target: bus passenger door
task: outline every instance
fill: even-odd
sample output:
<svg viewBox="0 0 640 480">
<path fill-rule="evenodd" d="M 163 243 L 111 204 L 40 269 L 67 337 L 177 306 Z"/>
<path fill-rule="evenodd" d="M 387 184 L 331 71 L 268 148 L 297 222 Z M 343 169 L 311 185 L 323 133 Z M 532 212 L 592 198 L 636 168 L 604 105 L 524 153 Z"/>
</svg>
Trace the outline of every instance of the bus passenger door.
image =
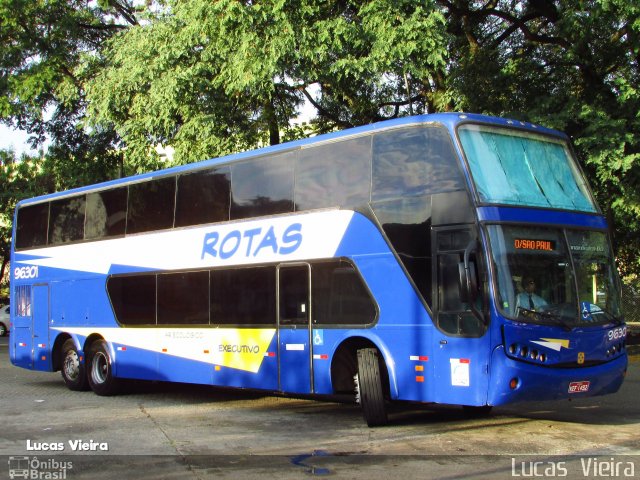
<svg viewBox="0 0 640 480">
<path fill-rule="evenodd" d="M 312 345 L 310 337 L 310 265 L 281 266 L 278 269 L 278 304 L 279 386 L 281 391 L 295 393 L 312 393 Z"/>
<path fill-rule="evenodd" d="M 33 288 L 33 299 L 32 350 L 34 370 L 51 370 L 51 360 L 50 355 L 51 347 L 49 344 L 49 324 L 50 310 L 49 285 L 35 285 Z"/>
<path fill-rule="evenodd" d="M 433 354 L 432 366 L 436 383 L 436 402 L 480 407 L 486 402 L 489 378 L 490 339 L 487 330 L 483 294 L 483 269 L 476 230 L 474 228 L 442 227 L 435 230 L 436 237 L 432 247 L 435 260 L 433 267 L 435 320 L 438 328 L 436 335 L 437 342 Z M 468 283 L 466 277 L 473 277 Z"/>
</svg>

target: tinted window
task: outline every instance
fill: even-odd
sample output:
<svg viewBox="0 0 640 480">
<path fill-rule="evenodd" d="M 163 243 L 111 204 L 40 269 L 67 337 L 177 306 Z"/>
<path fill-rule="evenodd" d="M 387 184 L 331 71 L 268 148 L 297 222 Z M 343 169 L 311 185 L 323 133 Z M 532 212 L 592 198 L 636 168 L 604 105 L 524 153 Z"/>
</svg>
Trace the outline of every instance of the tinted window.
<svg viewBox="0 0 640 480">
<path fill-rule="evenodd" d="M 385 233 L 416 286 L 428 304 L 432 305 L 432 276 L 431 230 L 432 220 L 431 197 L 409 197 L 402 199 L 373 203 L 372 207 Z"/>
<path fill-rule="evenodd" d="M 232 172 L 232 192 L 231 219 L 237 219 L 290 212 L 293 210 L 293 160 L 296 153 L 286 153 L 275 156 L 260 158 L 250 162 L 234 165 Z"/>
<path fill-rule="evenodd" d="M 158 324 L 209 324 L 209 271 L 204 271 L 195 272 L 164 274 L 158 275 L 158 305 L 157 318 Z"/>
<path fill-rule="evenodd" d="M 306 266 L 295 266 L 291 267 L 282 267 L 279 271 L 279 312 L 281 325 L 308 324 L 309 290 L 308 286 L 309 280 L 309 268 Z"/>
<path fill-rule="evenodd" d="M 460 254 L 455 253 L 449 254 L 440 254 L 438 258 L 438 285 L 439 305 L 440 311 L 452 311 L 457 312 L 467 309 L 461 299 L 459 283 L 459 264 L 461 261 Z"/>
<path fill-rule="evenodd" d="M 156 325 L 155 309 L 156 305 L 156 275 L 136 275 L 134 276 L 110 277 L 107 283 L 107 290 L 118 322 L 123 325 Z"/>
<path fill-rule="evenodd" d="M 43 204 L 21 207 L 18 212 L 16 238 L 16 248 L 19 249 L 36 247 L 45 245 L 47 241 L 47 230 L 49 210 L 49 203 L 43 203 Z"/>
<path fill-rule="evenodd" d="M 211 271 L 211 323 L 218 324 L 249 325 L 275 325 L 276 321 L 275 290 L 275 267 L 260 267 L 256 268 L 245 268 L 229 270 L 217 270 Z"/>
<path fill-rule="evenodd" d="M 32 290 L 31 285 L 19 285 L 15 287 L 14 300 L 15 315 L 19 317 L 30 317 L 32 313 L 31 303 L 32 295 Z"/>
<path fill-rule="evenodd" d="M 168 177 L 161 179 L 130 185 L 129 190 L 127 221 L 127 233 L 137 233 L 146 231 L 166 229 L 173 227 L 175 192 L 175 177 Z"/>
<path fill-rule="evenodd" d="M 125 233 L 127 200 L 127 187 L 87 194 L 86 201 L 85 239 L 97 239 L 122 235 Z"/>
<path fill-rule="evenodd" d="M 376 311 L 375 306 L 366 288 L 354 267 L 345 262 L 338 261 L 317 264 L 312 266 L 312 292 L 313 304 L 312 319 L 314 324 L 331 324 L 360 325 L 369 324 L 375 321 Z"/>
<path fill-rule="evenodd" d="M 464 189 L 464 182 L 449 135 L 443 127 L 413 127 L 380 133 L 373 137 L 373 184 L 372 201 L 416 195 L 423 195 Z"/>
<path fill-rule="evenodd" d="M 460 265 L 464 259 L 464 252 L 472 237 L 472 232 L 468 230 L 438 231 L 437 247 L 438 251 L 436 272 L 437 278 L 437 319 L 438 327 L 445 332 L 455 335 L 474 336 L 479 336 L 484 333 L 485 327 L 480 319 L 472 314 L 472 305 L 465 299 L 460 283 Z M 482 298 L 478 293 L 477 297 L 474 301 L 475 309 L 482 310 Z M 471 263 L 478 265 L 476 256 L 473 252 L 469 258 Z"/>
<path fill-rule="evenodd" d="M 85 197 L 81 196 L 51 202 L 50 208 L 49 229 L 48 243 L 53 245 L 60 244 L 83 239 L 84 235 Z"/>
<path fill-rule="evenodd" d="M 370 181 L 371 137 L 367 136 L 308 148 L 301 151 L 296 167 L 296 189 L 295 194 L 296 210 L 302 210 L 337 206 L 344 207 L 356 207 L 369 202 Z"/>
<path fill-rule="evenodd" d="M 178 176 L 178 187 L 175 226 L 177 227 L 202 224 L 214 222 L 225 221 L 229 219 L 231 176 L 229 168 L 221 168 L 200 171 L 193 173 Z"/>
<path fill-rule="evenodd" d="M 471 239 L 471 232 L 466 230 L 454 230 L 450 231 L 442 231 L 438 232 L 438 241 L 437 243 L 439 251 L 444 251 L 457 250 L 464 251 Z"/>
</svg>

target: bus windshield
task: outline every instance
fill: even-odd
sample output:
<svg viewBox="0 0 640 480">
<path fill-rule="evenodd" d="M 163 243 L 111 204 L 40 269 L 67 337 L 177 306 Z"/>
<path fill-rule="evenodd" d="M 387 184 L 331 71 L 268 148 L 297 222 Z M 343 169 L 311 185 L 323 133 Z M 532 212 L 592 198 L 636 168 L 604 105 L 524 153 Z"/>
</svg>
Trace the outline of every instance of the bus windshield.
<svg viewBox="0 0 640 480">
<path fill-rule="evenodd" d="M 558 228 L 506 226 L 488 226 L 494 268 L 497 275 L 498 305 L 505 316 L 524 322 L 558 325 L 568 328 L 621 321 L 617 278 L 605 232 L 564 230 Z"/>
<path fill-rule="evenodd" d="M 458 132 L 474 181 L 481 202 L 496 204 L 553 208 L 594 213 L 598 211 L 589 193 L 584 179 L 566 143 L 560 139 L 515 130 L 492 128 L 476 125 L 464 125 L 459 128 Z"/>
</svg>

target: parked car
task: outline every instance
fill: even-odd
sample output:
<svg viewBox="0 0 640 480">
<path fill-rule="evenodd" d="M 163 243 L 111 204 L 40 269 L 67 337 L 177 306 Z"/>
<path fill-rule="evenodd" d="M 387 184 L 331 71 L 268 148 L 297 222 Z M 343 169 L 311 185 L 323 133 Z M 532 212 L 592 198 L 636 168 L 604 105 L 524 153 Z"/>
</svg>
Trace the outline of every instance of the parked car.
<svg viewBox="0 0 640 480">
<path fill-rule="evenodd" d="M 0 337 L 7 335 L 9 331 L 10 313 L 10 304 L 5 306 L 0 307 Z"/>
</svg>

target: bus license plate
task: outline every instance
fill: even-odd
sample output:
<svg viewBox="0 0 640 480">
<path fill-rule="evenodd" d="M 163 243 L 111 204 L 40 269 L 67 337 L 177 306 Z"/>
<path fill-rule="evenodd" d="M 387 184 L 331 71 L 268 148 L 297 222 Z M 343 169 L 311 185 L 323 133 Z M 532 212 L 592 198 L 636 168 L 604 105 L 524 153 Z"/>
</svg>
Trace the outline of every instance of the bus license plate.
<svg viewBox="0 0 640 480">
<path fill-rule="evenodd" d="M 571 382 L 569 385 L 568 393 L 578 393 L 587 392 L 589 389 L 590 385 L 590 381 L 580 381 L 578 382 Z"/>
</svg>

